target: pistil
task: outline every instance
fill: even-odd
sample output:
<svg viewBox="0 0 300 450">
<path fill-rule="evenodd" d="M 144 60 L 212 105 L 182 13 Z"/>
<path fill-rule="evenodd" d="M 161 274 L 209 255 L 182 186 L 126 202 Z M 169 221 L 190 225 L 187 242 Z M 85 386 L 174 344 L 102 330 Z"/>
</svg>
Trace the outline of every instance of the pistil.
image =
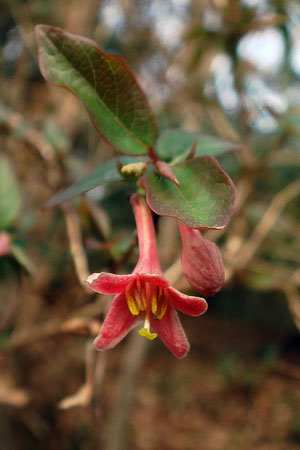
<svg viewBox="0 0 300 450">
<path fill-rule="evenodd" d="M 156 338 L 157 337 L 157 333 L 152 333 L 150 330 L 150 311 L 148 307 L 147 310 L 145 314 L 144 325 L 144 327 L 143 328 L 139 330 L 139 334 L 143 337 L 148 338 L 146 339 L 152 340 Z"/>
</svg>

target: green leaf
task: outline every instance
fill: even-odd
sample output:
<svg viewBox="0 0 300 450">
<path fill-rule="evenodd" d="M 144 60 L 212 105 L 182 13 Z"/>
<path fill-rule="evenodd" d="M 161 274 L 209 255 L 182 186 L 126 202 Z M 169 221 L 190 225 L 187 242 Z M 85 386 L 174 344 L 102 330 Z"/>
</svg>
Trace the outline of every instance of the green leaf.
<svg viewBox="0 0 300 450">
<path fill-rule="evenodd" d="M 215 157 L 221 155 L 230 151 L 238 150 L 238 145 L 231 142 L 220 139 L 213 136 L 198 134 L 195 135 L 197 141 L 197 145 L 195 155 L 196 157 L 208 155 Z"/>
<path fill-rule="evenodd" d="M 123 59 L 115 55 L 111 55 L 99 49 L 94 41 L 69 33 L 57 28 L 40 24 L 36 29 L 39 51 L 39 60 L 41 72 L 46 79 L 56 85 L 66 88 L 80 98 L 87 110 L 92 121 L 105 140 L 119 151 L 131 155 L 138 155 L 146 153 L 154 144 L 156 136 L 156 122 L 146 99 L 133 74 Z"/>
<path fill-rule="evenodd" d="M 6 158 L 2 157 L 0 159 L 0 228 L 4 228 L 10 226 L 17 216 L 20 210 L 21 204 L 21 198 L 16 177 L 12 168 L 9 162 Z"/>
<path fill-rule="evenodd" d="M 236 149 L 237 145 L 212 136 L 192 133 L 182 130 L 169 130 L 162 135 L 157 142 L 156 153 L 159 158 L 173 165 L 177 164 L 183 161 L 187 158 L 193 147 L 196 143 L 196 147 L 194 157 L 209 155 L 212 156 L 217 156 Z"/>
<path fill-rule="evenodd" d="M 144 175 L 139 182 L 139 185 L 145 188 L 147 192 L 147 201 L 152 210 L 159 215 L 168 216 L 177 218 L 186 225 L 193 228 L 206 229 L 222 229 L 226 226 L 235 210 L 236 206 L 235 195 L 235 188 L 231 180 L 221 168 L 213 157 L 205 156 L 194 160 L 185 162 L 173 168 L 174 172 L 180 183 L 180 188 L 172 182 L 153 171 Z"/>
<path fill-rule="evenodd" d="M 159 159 L 161 159 L 169 163 L 182 156 L 184 160 L 186 156 L 193 146 L 195 142 L 195 137 L 193 134 L 183 130 L 169 130 L 162 135 L 158 140 L 155 152 Z"/>
<path fill-rule="evenodd" d="M 44 206 L 46 208 L 54 206 L 71 199 L 76 196 L 92 189 L 100 185 L 106 184 L 110 182 L 117 181 L 124 181 L 124 179 L 117 169 L 116 158 L 105 163 L 93 171 L 85 177 L 79 181 L 73 184 L 65 190 L 51 198 Z M 128 157 L 122 157 L 119 161 L 123 164 L 127 164 L 132 162 L 132 158 Z"/>
<path fill-rule="evenodd" d="M 14 257 L 22 267 L 26 270 L 28 274 L 32 274 L 36 271 L 33 264 L 24 250 L 20 245 L 16 244 L 12 244 L 11 247 L 11 252 Z"/>
</svg>

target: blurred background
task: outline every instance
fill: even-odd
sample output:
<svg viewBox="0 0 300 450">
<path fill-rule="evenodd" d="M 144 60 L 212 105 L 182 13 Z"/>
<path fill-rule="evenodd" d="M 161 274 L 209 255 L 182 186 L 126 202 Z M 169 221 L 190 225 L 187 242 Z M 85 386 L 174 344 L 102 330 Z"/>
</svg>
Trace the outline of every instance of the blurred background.
<svg viewBox="0 0 300 450">
<path fill-rule="evenodd" d="M 0 450 L 52 449 L 233 450 L 243 449 L 276 450 L 300 448 L 300 269 L 300 202 L 300 3 L 296 0 L 51 0 L 9 0 L 2 4 L 0 19 L 1 70 L 0 141 Z M 41 211 L 42 205 L 53 195 L 112 157 L 114 153 L 98 136 L 78 100 L 68 92 L 50 85 L 40 75 L 33 26 L 39 23 L 50 24 L 93 39 L 106 51 L 123 56 L 137 76 L 158 119 L 159 132 L 172 128 L 183 128 L 234 143 L 238 149 L 217 159 L 238 187 L 238 211 L 225 231 L 208 231 L 205 236 L 219 243 L 226 268 L 226 284 L 222 291 L 209 300 L 209 311 L 201 318 L 180 316 L 192 347 L 188 357 L 177 361 L 157 339 L 148 344 L 134 332 L 114 349 L 104 353 L 96 353 L 91 346 L 111 298 L 97 296 L 86 289 L 83 280 L 94 271 L 129 272 L 137 261 L 135 226 L 128 199 L 133 188 L 123 182 L 100 187 L 61 207 Z M 178 289 L 192 293 L 178 269 L 181 244 L 174 219 L 156 218 L 162 266 L 171 273 Z"/>
</svg>

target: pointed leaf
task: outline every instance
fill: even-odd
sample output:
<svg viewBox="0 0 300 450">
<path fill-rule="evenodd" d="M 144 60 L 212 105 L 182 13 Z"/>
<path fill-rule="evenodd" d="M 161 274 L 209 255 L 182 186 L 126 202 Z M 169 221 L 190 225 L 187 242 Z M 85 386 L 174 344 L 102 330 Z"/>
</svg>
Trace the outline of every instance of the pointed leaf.
<svg viewBox="0 0 300 450">
<path fill-rule="evenodd" d="M 123 59 L 115 55 L 111 55 L 99 49 L 94 41 L 69 33 L 57 28 L 40 24 L 36 29 L 39 51 L 39 60 L 41 72 L 47 80 L 72 92 L 80 98 L 87 110 L 92 121 L 105 140 L 121 152 L 133 155 L 145 154 L 148 149 L 153 146 L 156 136 L 156 122 L 146 99 L 133 74 Z"/>
<path fill-rule="evenodd" d="M 12 167 L 7 159 L 1 156 L 0 161 L 0 228 L 4 228 L 10 226 L 18 214 L 21 206 L 21 198 L 16 177 L 12 168 Z"/>
<path fill-rule="evenodd" d="M 23 248 L 19 245 L 14 243 L 11 247 L 11 252 L 14 257 L 18 262 L 27 272 L 27 273 L 32 275 L 37 272 L 36 271 L 34 266 L 28 255 L 25 252 Z"/>
<path fill-rule="evenodd" d="M 159 158 L 174 165 L 184 161 L 189 155 L 195 143 L 196 143 L 195 156 L 196 157 L 208 155 L 213 156 L 217 156 L 236 149 L 237 145 L 212 136 L 188 132 L 183 130 L 169 130 L 162 135 L 157 142 L 156 153 Z"/>
<path fill-rule="evenodd" d="M 116 159 L 107 162 L 102 165 L 93 171 L 85 177 L 79 181 L 73 184 L 65 190 L 51 198 L 44 206 L 46 208 L 54 206 L 71 199 L 76 196 L 92 189 L 98 186 L 114 181 L 120 181 L 124 180 L 124 179 L 119 172 L 116 165 Z M 120 160 L 125 163 L 129 162 L 133 158 L 125 157 Z"/>
<path fill-rule="evenodd" d="M 238 145 L 234 143 L 224 140 L 220 139 L 216 137 L 203 134 L 196 134 L 195 137 L 197 141 L 197 146 L 195 154 L 196 157 L 208 155 L 215 157 L 231 151 L 238 150 Z"/>
<path fill-rule="evenodd" d="M 185 158 L 187 154 L 191 149 L 194 143 L 195 139 L 193 134 L 183 130 L 169 130 L 164 133 L 158 140 L 156 149 L 156 153 L 159 159 L 161 159 L 167 162 L 171 162 L 176 159 L 183 154 L 183 158 L 181 161 Z"/>
<path fill-rule="evenodd" d="M 159 215 L 169 216 L 177 218 L 186 225 L 193 228 L 206 229 L 221 229 L 225 227 L 230 219 L 236 208 L 235 195 L 235 188 L 231 180 L 221 168 L 213 157 L 205 156 L 194 160 L 185 162 L 173 168 L 174 172 L 180 183 L 180 188 L 166 178 L 162 177 L 154 171 L 146 173 L 139 181 L 139 185 L 144 187 L 147 191 L 147 201 L 151 209 Z"/>
</svg>

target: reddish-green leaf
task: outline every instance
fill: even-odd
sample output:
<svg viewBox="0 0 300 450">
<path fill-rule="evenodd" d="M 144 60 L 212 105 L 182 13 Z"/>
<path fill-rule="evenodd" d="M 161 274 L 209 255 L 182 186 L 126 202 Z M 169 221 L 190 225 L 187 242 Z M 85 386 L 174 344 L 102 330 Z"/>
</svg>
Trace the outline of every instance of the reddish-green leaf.
<svg viewBox="0 0 300 450">
<path fill-rule="evenodd" d="M 158 214 L 177 218 L 186 225 L 193 228 L 206 229 L 221 229 L 225 227 L 230 219 L 236 208 L 235 194 L 235 188 L 231 180 L 221 168 L 213 157 L 207 156 L 179 164 L 173 168 L 174 172 L 180 183 L 180 187 L 176 186 L 173 182 L 161 176 L 154 171 L 145 174 L 139 181 L 139 185 L 144 187 L 147 192 L 147 201 L 152 210 Z"/>
<path fill-rule="evenodd" d="M 124 60 L 117 56 L 106 53 L 98 48 L 95 42 L 77 35 L 70 34 L 58 28 L 42 25 L 38 25 L 36 29 L 39 51 L 39 59 L 41 72 L 47 80 L 72 92 L 81 99 L 89 114 L 90 118 L 105 140 L 121 152 L 132 155 L 138 155 L 146 153 L 149 148 L 153 146 L 156 136 L 156 123 L 145 96 L 131 71 Z"/>
</svg>

